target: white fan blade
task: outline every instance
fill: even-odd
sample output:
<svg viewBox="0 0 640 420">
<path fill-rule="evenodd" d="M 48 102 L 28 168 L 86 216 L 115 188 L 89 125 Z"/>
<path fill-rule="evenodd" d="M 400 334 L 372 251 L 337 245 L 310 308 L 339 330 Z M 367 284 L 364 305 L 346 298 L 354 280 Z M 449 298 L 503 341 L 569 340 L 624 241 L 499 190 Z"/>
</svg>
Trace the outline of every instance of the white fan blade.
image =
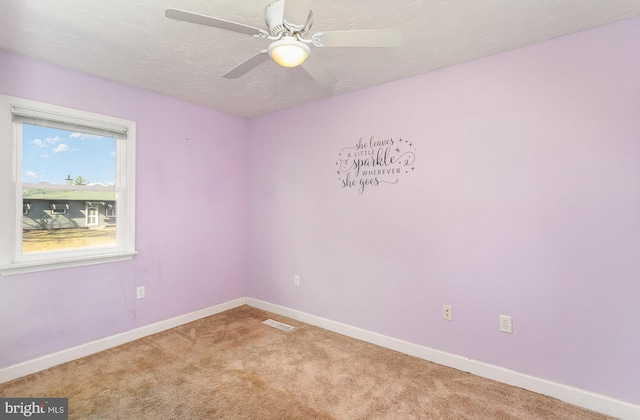
<svg viewBox="0 0 640 420">
<path fill-rule="evenodd" d="M 302 30 L 306 25 L 313 0 L 285 0 L 283 21 L 285 26 L 289 29 L 296 30 Z"/>
<path fill-rule="evenodd" d="M 224 78 L 232 79 L 236 79 L 242 76 L 268 59 L 270 59 L 266 49 L 253 56 L 230 71 L 223 75 Z"/>
<path fill-rule="evenodd" d="M 318 84 L 322 86 L 327 87 L 334 85 L 337 81 L 335 77 L 320 61 L 315 58 L 315 56 L 311 55 L 307 59 L 301 66 Z"/>
<path fill-rule="evenodd" d="M 260 37 L 269 35 L 264 30 L 246 25 L 234 22 L 182 10 L 170 8 L 165 10 L 165 16 L 172 19 L 208 26 L 231 31 Z"/>
<path fill-rule="evenodd" d="M 312 38 L 313 44 L 320 47 L 397 47 L 401 45 L 403 40 L 403 30 L 347 30 L 345 31 L 333 31 L 316 33 Z"/>
</svg>

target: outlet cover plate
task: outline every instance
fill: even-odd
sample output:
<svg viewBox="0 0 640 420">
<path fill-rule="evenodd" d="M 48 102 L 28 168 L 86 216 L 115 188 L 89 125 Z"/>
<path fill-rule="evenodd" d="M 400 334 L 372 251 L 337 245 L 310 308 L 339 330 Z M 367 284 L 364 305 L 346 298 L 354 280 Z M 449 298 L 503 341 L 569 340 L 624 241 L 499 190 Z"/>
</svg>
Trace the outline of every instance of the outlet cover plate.
<svg viewBox="0 0 640 420">
<path fill-rule="evenodd" d="M 500 315 L 499 320 L 500 318 L 500 324 L 499 328 L 501 332 L 510 333 L 512 333 L 512 320 L 511 316 L 505 315 Z"/>
<path fill-rule="evenodd" d="M 443 309 L 442 316 L 444 320 L 452 320 L 452 306 L 450 305 L 443 305 Z"/>
</svg>

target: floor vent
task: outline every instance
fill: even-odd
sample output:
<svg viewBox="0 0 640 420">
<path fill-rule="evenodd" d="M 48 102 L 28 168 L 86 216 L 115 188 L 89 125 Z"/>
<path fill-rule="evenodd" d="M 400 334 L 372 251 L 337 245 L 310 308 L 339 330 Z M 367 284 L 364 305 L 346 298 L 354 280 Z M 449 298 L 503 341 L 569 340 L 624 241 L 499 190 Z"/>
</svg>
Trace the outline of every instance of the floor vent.
<svg viewBox="0 0 640 420">
<path fill-rule="evenodd" d="M 293 326 L 276 321 L 271 319 L 268 319 L 262 322 L 265 324 L 279 329 L 284 331 L 288 331 L 294 328 Z"/>
</svg>

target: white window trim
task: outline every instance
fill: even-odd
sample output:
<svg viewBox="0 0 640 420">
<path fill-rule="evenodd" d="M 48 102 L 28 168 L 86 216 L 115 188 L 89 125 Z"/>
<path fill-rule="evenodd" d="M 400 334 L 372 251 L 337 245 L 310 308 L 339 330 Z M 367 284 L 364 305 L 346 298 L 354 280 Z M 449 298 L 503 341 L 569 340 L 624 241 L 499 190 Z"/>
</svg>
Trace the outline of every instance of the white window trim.
<svg viewBox="0 0 640 420">
<path fill-rule="evenodd" d="M 0 95 L 0 202 L 14 204 L 10 206 L 0 206 L 0 274 L 7 275 L 130 260 L 136 254 L 135 245 L 135 152 L 136 122 L 73 109 L 10 96 Z M 116 195 L 119 201 L 116 207 L 117 223 L 117 244 L 113 247 L 47 252 L 26 255 L 21 254 L 22 238 L 22 192 L 20 151 L 21 143 L 14 135 L 14 124 L 12 120 L 12 107 L 35 110 L 65 117 L 83 124 L 102 126 L 104 124 L 125 127 L 127 131 L 127 140 L 117 140 Z"/>
<path fill-rule="evenodd" d="M 111 205 L 112 204 L 107 204 L 105 207 L 105 218 L 110 219 L 117 219 L 117 205 L 116 207 L 115 204 Z M 116 211 L 114 211 L 114 207 L 116 210 Z"/>
<path fill-rule="evenodd" d="M 69 208 L 69 204 L 67 203 L 54 203 L 50 204 L 50 211 L 52 215 L 57 214 L 67 214 L 67 212 Z"/>
</svg>

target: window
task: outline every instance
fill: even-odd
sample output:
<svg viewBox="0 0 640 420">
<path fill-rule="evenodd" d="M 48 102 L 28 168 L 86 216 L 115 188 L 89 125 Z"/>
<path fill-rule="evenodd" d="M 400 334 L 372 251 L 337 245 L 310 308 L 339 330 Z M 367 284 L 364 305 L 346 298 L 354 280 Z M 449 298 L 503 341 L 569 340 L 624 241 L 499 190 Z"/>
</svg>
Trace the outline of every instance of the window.
<svg viewBox="0 0 640 420">
<path fill-rule="evenodd" d="M 131 259 L 135 253 L 134 223 L 135 219 L 135 122 L 7 96 L 0 95 L 0 201 L 14 204 L 0 208 L 0 272 L 4 275 Z"/>
<path fill-rule="evenodd" d="M 69 204 L 67 203 L 63 203 L 59 202 L 57 203 L 50 203 L 50 207 L 52 215 L 53 214 L 66 214 L 68 209 L 69 209 Z"/>
<path fill-rule="evenodd" d="M 116 214 L 115 207 L 113 204 L 107 204 L 106 206 L 105 213 L 105 217 L 108 218 L 116 218 Z"/>
</svg>

